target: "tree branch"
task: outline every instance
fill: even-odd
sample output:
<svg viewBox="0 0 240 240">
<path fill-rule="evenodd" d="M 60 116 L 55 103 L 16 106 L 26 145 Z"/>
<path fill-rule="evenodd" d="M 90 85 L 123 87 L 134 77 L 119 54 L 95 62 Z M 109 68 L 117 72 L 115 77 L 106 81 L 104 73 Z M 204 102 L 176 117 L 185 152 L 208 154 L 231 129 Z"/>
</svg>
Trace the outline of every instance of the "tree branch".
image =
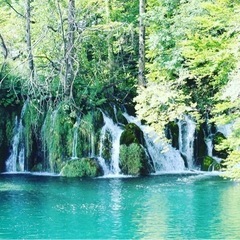
<svg viewBox="0 0 240 240">
<path fill-rule="evenodd" d="M 26 19 L 26 17 L 14 8 L 9 2 L 5 0 L 6 4 L 16 13 L 23 18 Z M 31 20 L 31 23 L 35 23 L 36 22 Z"/>
<path fill-rule="evenodd" d="M 48 60 L 51 64 L 51 65 L 55 70 L 60 71 L 60 69 L 57 65 L 56 67 L 56 63 L 51 60 L 48 56 L 33 56 L 36 58 L 44 58 Z"/>
<path fill-rule="evenodd" d="M 3 38 L 1 34 L 0 35 L 0 39 L 1 43 L 2 51 L 4 58 L 5 59 L 7 59 L 8 55 L 8 50 L 5 43 Z"/>
</svg>

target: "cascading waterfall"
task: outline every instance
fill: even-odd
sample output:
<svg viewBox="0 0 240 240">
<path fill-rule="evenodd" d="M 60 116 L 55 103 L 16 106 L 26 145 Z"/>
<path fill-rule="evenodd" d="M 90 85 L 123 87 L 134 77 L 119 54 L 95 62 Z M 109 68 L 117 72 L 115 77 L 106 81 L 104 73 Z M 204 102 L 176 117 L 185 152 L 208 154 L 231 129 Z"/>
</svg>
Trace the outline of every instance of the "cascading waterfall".
<svg viewBox="0 0 240 240">
<path fill-rule="evenodd" d="M 6 162 L 6 171 L 9 172 L 16 172 L 17 168 L 17 161 L 18 153 L 19 139 L 20 137 L 18 123 L 18 119 L 16 116 L 15 121 L 14 132 L 14 136 L 12 142 L 12 148 L 11 153 L 9 157 Z"/>
<path fill-rule="evenodd" d="M 95 157 L 95 141 L 93 132 L 91 132 L 90 137 L 90 144 L 91 146 L 90 157 Z"/>
<path fill-rule="evenodd" d="M 46 132 L 47 118 L 45 117 L 43 124 L 41 128 L 41 134 L 42 146 L 43 158 L 44 168 L 45 166 L 47 170 L 47 163 L 46 165 L 48 156 L 47 147 L 45 134 Z"/>
<path fill-rule="evenodd" d="M 120 138 L 123 131 L 118 125 L 114 123 L 112 119 L 108 117 L 103 113 L 104 125 L 101 131 L 100 141 L 100 145 L 99 158 L 98 156 L 99 163 L 103 169 L 105 175 L 113 174 L 114 175 L 119 175 L 120 171 L 119 162 L 120 142 Z M 111 135 L 112 140 L 111 153 L 111 161 L 109 166 L 107 165 L 105 160 L 103 157 L 103 143 L 107 133 Z"/>
<path fill-rule="evenodd" d="M 210 123 L 209 125 L 209 120 L 207 115 L 206 123 L 206 127 L 203 131 L 204 135 L 204 141 L 207 147 L 207 155 L 211 157 L 213 156 L 213 140 L 214 134 L 212 132 L 212 128 Z"/>
<path fill-rule="evenodd" d="M 77 153 L 78 137 L 78 132 L 80 124 L 80 117 L 77 117 L 77 119 L 74 125 L 73 137 L 72 150 L 72 157 L 70 158 L 74 159 L 78 159 Z"/>
<path fill-rule="evenodd" d="M 109 168 L 106 163 L 105 159 L 103 157 L 103 149 L 104 145 L 103 147 L 104 140 L 106 133 L 106 126 L 104 125 L 101 131 L 100 138 L 99 154 L 98 161 L 103 170 L 104 174 L 105 175 L 109 175 L 110 173 Z"/>
<path fill-rule="evenodd" d="M 169 171 L 167 172 L 176 171 L 182 171 L 185 169 L 184 162 L 178 150 L 177 150 L 170 145 L 166 143 L 162 143 L 158 138 L 157 134 L 153 131 L 150 132 L 147 126 L 142 125 L 138 119 L 132 116 L 130 116 L 126 113 L 122 114 L 127 120 L 130 123 L 135 123 L 143 132 L 146 145 L 148 152 L 153 162 L 155 172 L 157 173 L 161 171 Z"/>
<path fill-rule="evenodd" d="M 194 169 L 194 144 L 195 136 L 196 124 L 189 116 L 185 115 L 183 119 L 179 120 L 177 124 L 178 124 L 179 130 L 179 149 L 182 155 L 185 159 L 186 160 L 188 169 Z"/>
<path fill-rule="evenodd" d="M 14 135 L 12 141 L 11 153 L 9 157 L 6 161 L 6 171 L 9 172 L 24 172 L 25 168 L 25 153 L 24 134 L 24 127 L 22 121 L 27 105 L 27 101 L 26 101 L 23 106 L 20 117 L 19 122 L 17 115 L 15 119 L 14 130 Z"/>
</svg>

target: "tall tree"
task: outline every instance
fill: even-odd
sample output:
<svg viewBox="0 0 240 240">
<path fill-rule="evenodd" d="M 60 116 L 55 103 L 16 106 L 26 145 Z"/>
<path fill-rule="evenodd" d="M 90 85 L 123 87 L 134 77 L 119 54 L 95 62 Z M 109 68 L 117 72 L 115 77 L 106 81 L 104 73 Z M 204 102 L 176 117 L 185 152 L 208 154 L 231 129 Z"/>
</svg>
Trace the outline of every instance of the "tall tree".
<svg viewBox="0 0 240 240">
<path fill-rule="evenodd" d="M 139 0 L 139 66 L 138 81 L 139 85 L 143 85 L 142 86 L 146 85 L 145 72 L 145 28 L 144 19 L 144 15 L 146 11 L 146 0 Z"/>
<path fill-rule="evenodd" d="M 31 0 L 26 0 L 26 36 L 27 50 L 27 54 L 28 62 L 30 73 L 30 82 L 32 86 L 35 76 L 35 70 L 33 56 L 32 46 L 31 33 Z"/>
<path fill-rule="evenodd" d="M 0 43 L 2 50 L 2 52 L 4 59 L 2 66 L 0 70 L 0 74 L 4 68 L 6 61 L 6 60 L 8 56 L 8 50 L 5 43 L 3 36 L 2 36 L 0 32 Z"/>
<path fill-rule="evenodd" d="M 64 90 L 64 95 L 68 97 L 72 95 L 72 91 L 71 90 L 74 78 L 74 65 L 75 55 L 74 57 L 75 51 L 75 45 L 74 47 L 75 39 L 75 0 L 69 0 L 68 5 L 68 25 L 67 40 L 65 47 L 66 47 L 65 52 L 65 69 Z"/>
</svg>

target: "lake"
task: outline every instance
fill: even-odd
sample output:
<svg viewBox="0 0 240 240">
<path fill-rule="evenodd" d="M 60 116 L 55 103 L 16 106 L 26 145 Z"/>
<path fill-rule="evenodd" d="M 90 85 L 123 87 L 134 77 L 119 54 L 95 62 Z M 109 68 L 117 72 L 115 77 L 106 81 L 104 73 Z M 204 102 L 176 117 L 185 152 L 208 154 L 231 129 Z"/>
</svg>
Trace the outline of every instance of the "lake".
<svg viewBox="0 0 240 240">
<path fill-rule="evenodd" d="M 202 174 L 171 174 L 134 178 L 69 179 L 57 176 L 44 176 L 21 174 L 0 174 L 0 238 L 50 239 L 69 239 L 73 238 L 96 239 L 169 239 L 239 239 L 240 215 L 240 184 L 222 178 L 216 175 Z"/>
</svg>

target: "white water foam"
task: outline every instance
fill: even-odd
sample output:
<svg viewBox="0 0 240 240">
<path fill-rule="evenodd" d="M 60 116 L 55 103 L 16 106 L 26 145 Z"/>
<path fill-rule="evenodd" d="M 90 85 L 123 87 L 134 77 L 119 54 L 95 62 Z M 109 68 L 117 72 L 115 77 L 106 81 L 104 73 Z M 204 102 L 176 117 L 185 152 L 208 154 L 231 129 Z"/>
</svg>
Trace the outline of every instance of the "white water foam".
<svg viewBox="0 0 240 240">
<path fill-rule="evenodd" d="M 103 113 L 104 125 L 101 131 L 100 142 L 100 150 L 98 160 L 104 172 L 104 175 L 112 175 L 112 174 L 117 176 L 120 175 L 119 159 L 120 145 L 120 138 L 123 131 L 118 125 L 114 123 L 112 119 L 107 116 L 105 116 L 107 115 Z M 107 133 L 111 135 L 112 140 L 110 165 L 109 166 L 106 164 L 106 160 L 103 157 L 103 143 Z"/>
<path fill-rule="evenodd" d="M 179 129 L 179 149 L 181 153 L 186 159 L 188 165 L 188 169 L 193 169 L 195 168 L 194 163 L 194 146 L 195 134 L 196 124 L 189 116 L 185 115 L 183 119 L 182 119 L 177 122 Z"/>
</svg>

